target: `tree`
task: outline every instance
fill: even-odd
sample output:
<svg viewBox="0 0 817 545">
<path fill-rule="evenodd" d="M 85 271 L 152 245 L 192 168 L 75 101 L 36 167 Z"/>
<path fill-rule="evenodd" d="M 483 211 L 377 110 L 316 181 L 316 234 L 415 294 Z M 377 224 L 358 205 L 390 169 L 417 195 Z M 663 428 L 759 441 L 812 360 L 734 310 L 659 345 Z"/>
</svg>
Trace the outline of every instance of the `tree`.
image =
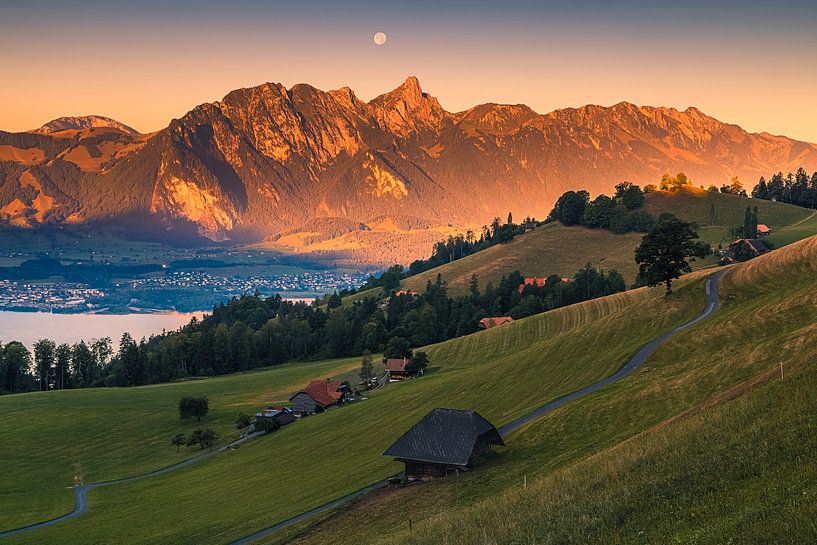
<svg viewBox="0 0 817 545">
<path fill-rule="evenodd" d="M 411 375 L 422 374 L 428 366 L 429 362 L 427 352 L 419 351 L 412 355 L 406 367 L 406 371 Z"/>
<path fill-rule="evenodd" d="M 694 261 L 693 257 L 703 257 L 708 247 L 704 244 L 694 242 L 698 235 L 692 224 L 683 221 L 670 214 L 663 214 L 657 224 L 648 234 L 644 236 L 641 243 L 635 250 L 635 260 L 639 265 L 639 274 L 648 286 L 654 286 L 665 283 L 667 296 L 671 294 L 671 282 L 682 274 L 691 271 L 690 261 Z"/>
<path fill-rule="evenodd" d="M 236 421 L 236 428 L 240 430 L 247 428 L 251 424 L 251 420 L 249 416 L 242 412 L 241 414 L 240 412 Z"/>
<path fill-rule="evenodd" d="M 721 186 L 720 191 L 721 193 L 734 195 L 739 196 L 748 196 L 742 184 L 739 180 L 737 176 L 731 177 L 730 184 L 725 184 Z"/>
<path fill-rule="evenodd" d="M 71 385 L 71 373 L 70 369 L 71 357 L 71 347 L 67 344 L 63 343 L 56 347 L 55 376 L 55 387 L 58 389 L 64 389 L 67 384 Z"/>
<path fill-rule="evenodd" d="M 631 211 L 640 208 L 643 204 L 645 200 L 644 193 L 639 186 L 631 184 L 624 191 L 621 196 L 622 202 L 627 209 Z"/>
<path fill-rule="evenodd" d="M 3 347 L 3 355 L 0 367 L 0 390 L 11 392 L 20 392 L 29 391 L 32 385 L 31 380 L 30 369 L 32 360 L 31 355 L 27 348 L 21 343 L 17 341 L 11 341 Z"/>
<path fill-rule="evenodd" d="M 273 418 L 262 417 L 256 419 L 254 426 L 255 432 L 268 433 L 276 431 L 280 428 L 280 424 L 277 419 Z"/>
<path fill-rule="evenodd" d="M 219 437 L 217 433 L 212 430 L 208 428 L 203 431 L 200 437 L 200 442 L 202 449 L 207 448 L 211 450 L 215 442 Z"/>
<path fill-rule="evenodd" d="M 597 197 L 586 205 L 584 211 L 581 222 L 584 225 L 591 228 L 601 228 L 606 229 L 610 227 L 610 222 L 616 208 L 616 202 L 608 196 L 602 194 Z"/>
<path fill-rule="evenodd" d="M 385 359 L 396 358 L 410 358 L 412 354 L 409 342 L 405 339 L 401 337 L 391 337 L 387 343 L 383 355 Z"/>
<path fill-rule="evenodd" d="M 199 421 L 209 413 L 209 403 L 207 397 L 184 397 L 179 400 L 178 406 L 180 418 L 195 417 Z"/>
<path fill-rule="evenodd" d="M 201 445 L 202 450 L 204 447 L 202 440 L 203 430 L 199 429 L 194 430 L 190 437 L 187 439 L 186 446 L 191 446 L 197 444 Z"/>
<path fill-rule="evenodd" d="M 512 212 L 509 212 L 507 220 L 507 225 L 512 225 L 513 223 L 513 217 Z"/>
<path fill-rule="evenodd" d="M 368 382 L 372 378 L 374 374 L 373 365 L 373 360 L 371 354 L 368 350 L 364 350 L 362 354 L 361 367 L 359 375 L 361 382 Z"/>
<path fill-rule="evenodd" d="M 171 444 L 177 447 L 177 453 L 179 453 L 180 447 L 186 444 L 185 434 L 181 433 L 177 433 L 173 438 L 172 437 Z"/>
<path fill-rule="evenodd" d="M 578 225 L 581 221 L 585 211 L 589 198 L 589 192 L 582 190 L 577 192 L 569 191 L 563 194 L 557 201 L 549 216 L 550 220 L 556 220 L 567 226 L 574 225 Z"/>
<path fill-rule="evenodd" d="M 49 389 L 51 379 L 55 365 L 55 354 L 56 346 L 54 342 L 48 339 L 41 339 L 34 344 L 34 363 L 35 379 L 39 382 L 40 390 L 45 391 Z"/>
</svg>

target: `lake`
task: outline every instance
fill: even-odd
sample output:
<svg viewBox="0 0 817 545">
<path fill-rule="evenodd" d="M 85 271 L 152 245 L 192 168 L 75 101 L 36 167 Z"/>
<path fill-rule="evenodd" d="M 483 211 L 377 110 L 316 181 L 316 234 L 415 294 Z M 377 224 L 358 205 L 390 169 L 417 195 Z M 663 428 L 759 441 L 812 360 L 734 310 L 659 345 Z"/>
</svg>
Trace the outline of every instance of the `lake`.
<svg viewBox="0 0 817 545">
<path fill-rule="evenodd" d="M 174 330 L 189 322 L 192 317 L 202 318 L 203 312 L 183 313 L 169 312 L 163 313 L 111 315 L 97 314 L 56 314 L 33 312 L 0 311 L 0 341 L 4 344 L 13 340 L 20 341 L 30 349 L 38 339 L 49 338 L 58 344 L 63 343 L 73 344 L 82 340 L 88 341 L 110 336 L 115 350 L 123 333 L 129 332 L 137 341 L 144 337 L 160 333 L 164 330 Z"/>
</svg>

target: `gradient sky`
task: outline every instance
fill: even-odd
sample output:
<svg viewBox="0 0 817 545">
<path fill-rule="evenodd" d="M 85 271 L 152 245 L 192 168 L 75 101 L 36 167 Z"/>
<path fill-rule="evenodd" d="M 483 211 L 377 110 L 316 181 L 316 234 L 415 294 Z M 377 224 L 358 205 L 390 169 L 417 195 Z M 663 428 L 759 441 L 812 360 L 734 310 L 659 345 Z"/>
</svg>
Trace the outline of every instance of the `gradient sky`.
<svg viewBox="0 0 817 545">
<path fill-rule="evenodd" d="M 707 0 L 663 6 L 657 0 L 647 1 L 430 1 L 395 2 L 234 0 L 229 2 L 154 0 L 127 3 L 106 1 L 4 0 L 0 15 L 0 129 L 14 131 L 32 129 L 57 116 L 95 114 L 110 116 L 145 132 L 158 130 L 200 103 L 217 100 L 233 89 L 271 81 L 289 86 L 303 81 L 326 90 L 348 85 L 365 101 L 394 87 L 411 74 L 450 111 L 459 111 L 484 102 L 525 103 L 540 112 L 591 103 L 609 105 L 625 100 L 641 105 L 672 106 L 681 109 L 693 105 L 723 121 L 736 123 L 751 131 L 765 131 L 817 143 L 817 1 L 744 2 Z M 375 47 L 371 36 L 380 29 L 389 35 L 388 44 Z"/>
</svg>

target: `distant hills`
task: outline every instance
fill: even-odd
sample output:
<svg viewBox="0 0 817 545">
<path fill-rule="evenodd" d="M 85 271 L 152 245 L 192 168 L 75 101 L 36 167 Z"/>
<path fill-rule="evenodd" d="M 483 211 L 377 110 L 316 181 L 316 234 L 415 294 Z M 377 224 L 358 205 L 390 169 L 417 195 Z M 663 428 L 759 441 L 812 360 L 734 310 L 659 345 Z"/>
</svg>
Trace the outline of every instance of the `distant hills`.
<svg viewBox="0 0 817 545">
<path fill-rule="evenodd" d="M 696 110 L 638 106 L 624 102 L 608 107 L 591 105 L 540 114 L 523 105 L 483 104 L 461 113 L 448 112 L 411 77 L 397 88 L 365 103 L 348 88 L 325 92 L 303 83 L 288 89 L 274 82 L 234 91 L 218 102 L 201 104 L 157 133 L 145 135 L 111 119 L 95 116 L 57 119 L 29 133 L 0 133 L 0 224 L 17 227 L 101 221 L 125 222 L 164 230 L 169 238 L 196 234 L 217 241 L 253 242 L 286 251 L 324 253 L 329 258 L 360 262 L 408 260 L 428 253 L 428 243 L 457 228 L 480 226 L 495 216 L 545 216 L 561 192 L 582 186 L 594 193 L 609 191 L 615 183 L 625 179 L 642 184 L 656 182 L 664 172 L 684 171 L 695 184 L 723 183 L 736 174 L 749 186 L 762 175 L 780 170 L 817 169 L 817 145 L 763 133 L 752 134 Z"/>
</svg>

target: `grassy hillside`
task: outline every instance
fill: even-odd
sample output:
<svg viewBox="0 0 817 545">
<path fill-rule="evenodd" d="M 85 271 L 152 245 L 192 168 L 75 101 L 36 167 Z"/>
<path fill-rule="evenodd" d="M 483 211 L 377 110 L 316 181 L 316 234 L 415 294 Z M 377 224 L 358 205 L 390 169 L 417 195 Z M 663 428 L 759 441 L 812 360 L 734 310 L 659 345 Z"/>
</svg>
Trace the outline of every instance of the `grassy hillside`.
<svg viewBox="0 0 817 545">
<path fill-rule="evenodd" d="M 447 542 L 454 535 L 458 544 L 551 543 L 637 543 L 814 542 L 817 487 L 811 449 L 817 435 L 812 419 L 817 379 L 814 306 L 817 301 L 817 241 L 817 236 L 737 267 L 722 280 L 722 309 L 711 319 L 660 348 L 648 363 L 625 381 L 557 410 L 507 438 L 508 448 L 484 469 L 420 486 L 386 492 L 343 511 L 271 539 L 265 543 L 296 542 L 427 544 Z M 779 363 L 784 362 L 785 379 L 779 383 Z M 413 522 L 410 532 L 406 518 L 409 512 Z"/>
<path fill-rule="evenodd" d="M 159 538 L 184 543 L 205 540 L 226 541 L 397 472 L 400 466 L 380 454 L 408 426 L 434 406 L 474 407 L 498 422 L 508 421 L 545 402 L 608 375 L 651 336 L 695 314 L 702 306 L 701 283 L 695 282 L 679 290 L 678 298 L 667 306 L 657 291 L 638 290 L 522 320 L 503 330 L 489 331 L 429 348 L 433 368 L 424 378 L 375 392 L 369 400 L 302 421 L 279 432 L 170 475 L 97 490 L 90 493 L 91 511 L 79 519 L 14 539 L 9 543 L 36 543 L 43 539 L 66 543 L 154 541 Z M 6 529 L 21 521 L 32 521 L 50 496 L 72 482 L 70 472 L 48 490 L 37 489 L 43 482 L 27 476 L 36 469 L 34 463 L 19 472 L 20 463 L 11 465 L 16 500 L 2 518 Z M 148 454 L 134 447 L 153 436 L 150 427 L 128 421 L 122 425 L 134 431 L 132 438 L 116 437 L 101 448 L 93 436 L 66 434 L 55 438 L 69 453 L 75 444 L 89 450 L 102 448 L 98 458 L 107 458 L 105 450 L 119 451 L 123 460 L 132 447 L 131 470 L 141 469 Z M 155 441 L 168 441 L 178 424 L 173 406 L 182 388 L 166 396 L 158 392 L 175 385 L 140 388 L 144 412 L 161 411 L 173 426 L 160 427 Z M 26 441 L 18 441 L 19 460 L 34 447 L 42 419 L 47 418 L 47 401 L 26 419 L 14 421 Z M 122 406 L 114 399 L 131 391 L 98 390 L 98 405 Z M 7 412 L 15 412 L 20 405 L 49 395 L 35 394 L 4 399 Z M 210 391 L 230 391 L 235 377 L 223 377 Z M 650 319 L 628 311 L 636 302 L 651 313 Z M 77 399 L 77 412 L 88 413 L 98 408 Z M 124 470 L 93 474 L 97 478 L 131 473 Z M 229 416 L 245 407 L 242 401 L 229 410 Z M 620 335 L 625 329 L 638 332 L 632 336 Z M 213 407 L 225 402 L 213 396 Z M 38 463 L 51 463 L 45 453 Z M 60 509 L 49 504 L 48 515 Z M 166 455 L 176 455 L 168 443 Z M 122 532 L 123 525 L 139 532 Z M 518 402 L 506 403 L 511 394 Z M 133 509 L 138 504 L 151 509 Z"/>
<path fill-rule="evenodd" d="M 605 230 L 549 224 L 516 238 L 508 244 L 502 244 L 407 279 L 402 283 L 407 289 L 422 290 L 429 280 L 434 281 L 438 273 L 447 281 L 453 295 L 466 292 L 472 274 L 477 274 L 483 286 L 490 280 L 496 283 L 502 275 L 518 270 L 525 276 L 543 277 L 552 274 L 570 276 L 588 263 L 596 267 L 618 270 L 629 284 L 638 272 L 632 254 L 644 234 L 630 233 L 621 236 Z M 681 218 L 698 223 L 701 239 L 716 246 L 720 243 L 726 246 L 731 242 L 729 227 L 743 224 L 745 206 L 750 205 L 759 207 L 759 220 L 777 231 L 802 221 L 796 228 L 787 228 L 784 236 L 778 236 L 772 241 L 781 245 L 817 233 L 817 220 L 803 221 L 811 217 L 811 211 L 787 204 L 743 198 L 691 188 L 687 190 L 675 192 L 654 192 L 646 195 L 645 210 L 657 217 L 663 212 L 669 212 Z M 697 266 L 712 264 L 713 259 L 697 262 Z"/>
<path fill-rule="evenodd" d="M 73 506 L 73 493 L 67 488 L 73 485 L 75 476 L 89 482 L 125 477 L 164 467 L 198 454 L 198 447 L 183 449 L 179 455 L 169 441 L 177 433 L 189 434 L 196 427 L 209 427 L 222 435 L 217 444 L 224 444 L 238 437 L 234 424 L 239 412 L 253 414 L 269 404 L 282 402 L 311 379 L 341 375 L 358 366 L 357 360 L 337 360 L 323 363 L 284 365 L 273 369 L 237 375 L 138 388 L 69 390 L 0 397 L 0 442 L 3 446 L 0 458 L 0 474 L 4 475 L 0 496 L 0 531 L 70 512 Z M 184 396 L 205 396 L 209 397 L 211 412 L 200 425 L 194 420 L 180 420 L 177 410 L 178 399 Z"/>
<path fill-rule="evenodd" d="M 647 340 L 698 313 L 703 305 L 703 272 L 685 277 L 671 300 L 664 299 L 660 288 L 635 290 L 530 317 L 509 325 L 427 348 L 433 365 L 426 377 L 373 392 L 369 400 L 304 420 L 279 432 L 170 475 L 90 492 L 91 512 L 67 523 L 11 539 L 7 543 L 173 543 L 227 542 L 398 471 L 401 467 L 379 453 L 431 408 L 438 406 L 474 408 L 499 426 L 545 402 L 610 374 Z M 492 521 L 463 534 L 463 543 L 501 542 L 500 523 L 482 518 L 487 509 L 507 507 L 505 524 L 519 523 L 529 537 L 514 542 L 544 542 L 580 532 L 604 536 L 604 528 L 621 528 L 624 536 L 629 513 L 640 517 L 637 507 L 622 515 L 615 501 L 583 493 L 561 472 L 578 471 L 587 476 L 586 487 L 599 490 L 611 474 L 610 498 L 640 489 L 626 477 L 644 465 L 643 487 L 655 486 L 668 498 L 665 503 L 641 501 L 640 506 L 670 509 L 677 495 L 711 501 L 712 514 L 728 510 L 714 478 L 707 497 L 670 479 L 664 486 L 651 469 L 662 460 L 661 453 L 642 465 L 609 449 L 626 441 L 646 456 L 651 451 L 640 443 L 655 434 L 648 431 L 683 412 L 722 400 L 724 391 L 769 371 L 782 359 L 791 374 L 808 367 L 814 356 L 817 237 L 735 267 L 723 282 L 723 308 L 715 317 L 679 335 L 628 379 L 568 405 L 508 436 L 507 447 L 487 466 L 459 477 L 384 493 L 359 504 L 298 538 L 304 543 L 373 543 L 388 540 L 444 543 L 447 530 L 471 527 L 473 518 Z M 525 475 L 531 492 L 552 488 L 554 493 L 574 491 L 585 515 L 570 527 L 546 526 L 540 534 L 533 523 L 543 517 L 536 508 L 508 517 Z M 4 413 L 15 413 L 30 403 L 42 404 L 26 418 L 13 420 L 20 453 L 37 450 L 43 419 L 49 418 L 48 393 L 2 399 Z M 147 430 L 129 421 L 127 427 L 138 431 L 130 438 L 118 437 L 100 446 L 93 435 L 56 437 L 52 448 L 80 448 L 122 450 L 145 440 Z M 797 450 L 782 446 L 793 462 L 787 469 L 779 453 L 765 458 L 776 470 L 798 470 L 782 491 L 813 498 Z M 37 466 L 20 467 L 22 460 L 3 472 L 13 475 L 14 501 L 41 495 L 29 481 Z M 178 396 L 158 393 L 169 386 L 140 388 L 145 414 L 162 410 Z M 655 531 L 641 542 L 665 542 L 669 530 L 683 531 L 683 525 L 651 525 L 646 514 L 632 531 Z M 753 466 L 743 462 L 737 469 L 758 480 L 757 489 L 768 488 L 778 473 L 753 473 Z M 231 391 L 241 376 L 201 381 L 212 393 Z M 18 502 L 4 500 L 3 527 L 13 526 L 23 514 Z M 98 390 L 100 406 L 132 391 Z M 708 470 L 706 455 L 680 473 Z M 552 508 L 554 514 L 566 523 L 575 513 Z M 810 526 L 793 514 L 794 528 L 805 533 Z M 764 513 L 768 533 L 783 529 Z M 325 373 L 350 363 L 325 362 Z M 407 511 L 414 521 L 413 534 L 405 527 Z M 595 500 L 610 509 L 592 514 Z M 76 403 L 79 414 L 99 409 Z M 702 441 L 698 447 L 716 449 L 716 441 Z M 43 504 L 38 504 L 24 512 L 29 519 Z M 678 448 L 680 453 L 696 451 L 693 444 Z M 751 525 L 736 525 L 735 531 L 751 531 Z M 540 495 L 523 500 L 536 505 Z M 754 437 L 736 432 L 735 440 Z M 692 541 L 689 534 L 677 541 Z"/>
</svg>

